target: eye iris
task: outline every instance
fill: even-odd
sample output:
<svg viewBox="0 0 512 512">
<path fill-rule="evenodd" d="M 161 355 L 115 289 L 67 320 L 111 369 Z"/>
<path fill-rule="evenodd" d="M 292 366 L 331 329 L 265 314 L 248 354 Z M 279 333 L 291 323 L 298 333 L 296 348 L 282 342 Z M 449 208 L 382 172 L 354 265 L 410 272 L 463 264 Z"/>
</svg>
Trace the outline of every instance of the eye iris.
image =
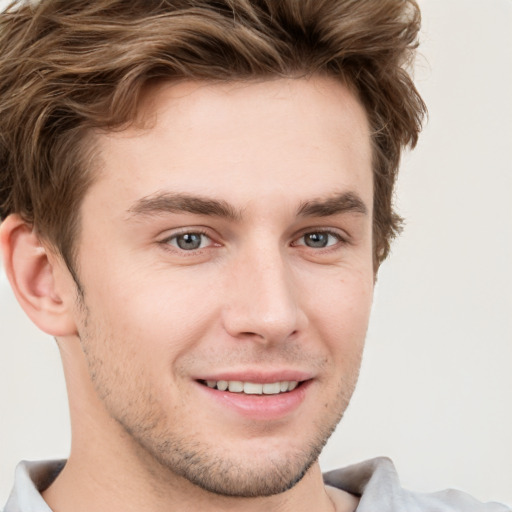
<svg viewBox="0 0 512 512">
<path fill-rule="evenodd" d="M 326 233 L 318 232 L 316 233 L 310 233 L 305 236 L 305 244 L 310 247 L 319 248 L 327 247 L 329 235 Z"/>
<path fill-rule="evenodd" d="M 194 250 L 200 248 L 202 239 L 202 235 L 198 233 L 188 233 L 180 235 L 176 238 L 176 242 L 179 248 L 185 250 Z"/>
</svg>

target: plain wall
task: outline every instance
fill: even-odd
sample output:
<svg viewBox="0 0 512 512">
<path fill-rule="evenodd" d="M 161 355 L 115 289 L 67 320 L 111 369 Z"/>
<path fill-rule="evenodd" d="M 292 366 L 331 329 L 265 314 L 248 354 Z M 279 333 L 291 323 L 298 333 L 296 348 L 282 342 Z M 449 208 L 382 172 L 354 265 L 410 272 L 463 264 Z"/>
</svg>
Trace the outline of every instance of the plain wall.
<svg viewBox="0 0 512 512">
<path fill-rule="evenodd" d="M 482 500 L 498 500 L 512 504 L 512 233 L 512 2 L 508 0 L 420 0 L 424 17 L 421 52 L 416 71 L 417 84 L 429 107 L 430 117 L 417 149 L 404 158 L 396 203 L 407 220 L 406 229 L 380 273 L 360 382 L 352 403 L 321 459 L 324 470 L 383 454 L 394 458 L 404 486 L 421 492 L 449 487 L 462 488 Z M 4 503 L 11 486 L 14 467 L 18 460 L 66 457 L 70 440 L 66 396 L 56 343 L 32 326 L 18 307 L 0 267 L 0 504 Z"/>
</svg>

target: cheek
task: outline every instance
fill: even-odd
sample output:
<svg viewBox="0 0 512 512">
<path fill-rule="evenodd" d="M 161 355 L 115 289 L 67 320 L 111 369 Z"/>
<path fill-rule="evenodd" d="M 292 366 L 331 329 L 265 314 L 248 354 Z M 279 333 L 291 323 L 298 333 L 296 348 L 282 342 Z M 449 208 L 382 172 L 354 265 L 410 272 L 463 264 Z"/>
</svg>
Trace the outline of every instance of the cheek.
<svg viewBox="0 0 512 512">
<path fill-rule="evenodd" d="M 327 345 L 331 356 L 336 360 L 344 360 L 351 354 L 358 359 L 363 348 L 367 331 L 373 296 L 373 277 L 369 271 L 362 273 L 352 273 L 342 277 L 330 279 L 324 287 L 324 293 L 316 295 L 310 305 L 310 321 L 318 331 L 320 335 Z"/>
<path fill-rule="evenodd" d="M 103 285 L 86 290 L 86 300 L 91 306 L 91 322 L 97 325 L 96 332 L 101 337 L 108 337 L 113 350 L 124 353 L 119 356 L 126 360 L 130 357 L 157 369 L 172 364 L 173 360 L 192 348 L 211 325 L 216 314 L 216 303 L 211 290 L 201 290 L 198 282 L 192 282 L 163 274 L 150 276 L 148 272 L 134 272 L 128 280 L 112 273 L 109 279 L 105 278 Z"/>
</svg>

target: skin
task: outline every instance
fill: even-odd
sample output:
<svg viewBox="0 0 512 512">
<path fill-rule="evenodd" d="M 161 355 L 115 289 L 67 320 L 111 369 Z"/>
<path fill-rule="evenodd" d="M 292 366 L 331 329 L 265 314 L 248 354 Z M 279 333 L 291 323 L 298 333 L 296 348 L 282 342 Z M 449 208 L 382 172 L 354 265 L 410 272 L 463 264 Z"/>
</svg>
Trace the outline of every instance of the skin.
<svg viewBox="0 0 512 512">
<path fill-rule="evenodd" d="M 70 460 L 44 497 L 54 512 L 90 510 L 232 510 L 265 511 L 355 510 L 357 499 L 340 491 L 325 490 L 316 458 L 346 408 L 357 379 L 372 300 L 374 277 L 372 262 L 372 178 L 370 138 L 364 109 L 344 86 L 327 78 L 312 78 L 224 84 L 186 83 L 162 85 L 147 92 L 140 109 L 144 121 L 120 133 L 98 133 L 93 140 L 99 153 L 97 175 L 82 204 L 77 266 L 83 297 L 59 256 L 35 240 L 32 230 L 14 215 L 6 220 L 1 234 L 6 268 L 22 306 L 40 327 L 58 337 L 68 387 L 73 437 Z M 252 381 L 270 376 L 299 375 L 304 382 L 299 401 L 284 413 L 269 415 L 263 404 L 256 416 L 243 414 L 198 381 L 228 375 L 250 375 Z M 33 259 L 20 257 L 27 244 L 33 244 Z M 186 241 L 200 241 L 200 248 L 181 248 Z"/>
</svg>

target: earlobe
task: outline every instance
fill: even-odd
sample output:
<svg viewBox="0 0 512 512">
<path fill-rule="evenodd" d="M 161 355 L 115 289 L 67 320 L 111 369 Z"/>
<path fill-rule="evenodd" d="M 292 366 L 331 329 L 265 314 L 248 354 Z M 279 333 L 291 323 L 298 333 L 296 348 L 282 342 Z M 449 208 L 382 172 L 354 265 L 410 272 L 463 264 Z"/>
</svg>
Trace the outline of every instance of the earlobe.
<svg viewBox="0 0 512 512">
<path fill-rule="evenodd" d="M 0 243 L 5 271 L 18 302 L 33 322 L 42 330 L 50 335 L 58 337 L 71 335 L 76 333 L 76 329 L 71 308 L 72 302 L 67 299 L 69 295 L 62 285 L 59 273 L 63 272 L 62 266 L 56 265 L 56 257 L 51 255 L 41 242 L 30 225 L 23 221 L 21 217 L 13 214 L 7 217 L 0 226 Z"/>
</svg>

